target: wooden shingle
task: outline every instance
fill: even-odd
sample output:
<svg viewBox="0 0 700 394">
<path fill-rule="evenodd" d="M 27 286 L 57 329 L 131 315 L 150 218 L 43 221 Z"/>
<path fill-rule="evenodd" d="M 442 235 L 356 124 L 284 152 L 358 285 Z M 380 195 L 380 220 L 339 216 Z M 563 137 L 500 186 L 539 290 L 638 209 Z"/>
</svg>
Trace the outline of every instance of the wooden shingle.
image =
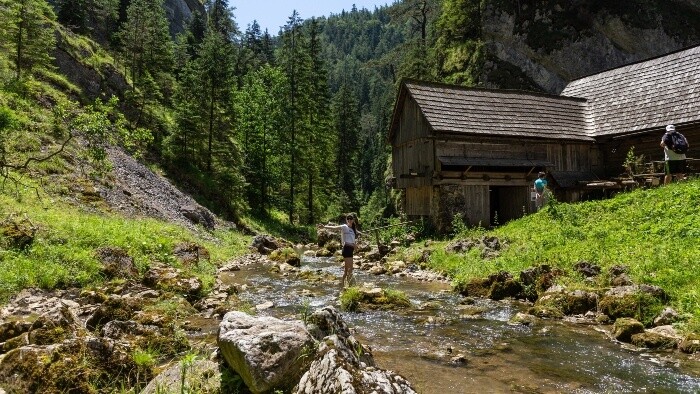
<svg viewBox="0 0 700 394">
<path fill-rule="evenodd" d="M 698 46 L 659 57 L 610 70 L 570 82 L 561 94 L 565 96 L 577 97 L 586 99 L 593 117 L 594 131 L 595 136 L 617 135 L 662 128 L 668 124 L 686 124 L 700 121 L 700 46 Z"/>
<path fill-rule="evenodd" d="M 496 137 L 505 136 L 567 140 L 593 141 L 593 127 L 584 99 L 574 98 L 520 91 L 481 89 L 450 85 L 417 81 L 405 81 L 404 86 L 406 91 L 418 104 L 427 121 L 436 133 L 455 133 Z"/>
</svg>

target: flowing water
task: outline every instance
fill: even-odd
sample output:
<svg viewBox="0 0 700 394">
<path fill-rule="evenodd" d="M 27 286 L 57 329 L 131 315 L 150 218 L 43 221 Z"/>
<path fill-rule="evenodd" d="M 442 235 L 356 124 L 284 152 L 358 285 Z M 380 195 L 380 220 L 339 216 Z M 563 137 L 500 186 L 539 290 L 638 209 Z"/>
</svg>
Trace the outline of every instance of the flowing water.
<svg viewBox="0 0 700 394">
<path fill-rule="evenodd" d="M 383 288 L 389 287 L 406 292 L 414 306 L 407 311 L 368 311 L 361 313 L 344 312 L 343 317 L 361 342 L 371 348 L 378 367 L 395 371 L 407 378 L 420 393 L 604 393 L 611 392 L 634 393 L 700 393 L 700 358 L 669 352 L 652 352 L 626 347 L 609 339 L 601 327 L 548 320 L 529 326 L 507 324 L 512 316 L 527 309 L 527 305 L 513 301 L 476 300 L 474 305 L 462 305 L 464 298 L 449 291 L 449 285 L 384 275 L 374 276 L 355 270 L 357 284 L 370 283 Z M 330 260 L 304 257 L 301 269 L 307 279 L 300 279 L 296 273 L 285 275 L 269 272 L 269 266 L 257 265 L 244 266 L 238 271 L 223 274 L 222 281 L 245 288 L 238 295 L 253 306 L 272 301 L 274 307 L 257 313 L 282 318 L 300 319 L 305 308 L 315 309 L 327 305 L 338 305 L 338 279 L 342 274 L 341 264 Z M 464 311 L 476 309 L 483 312 L 474 317 Z M 326 279 L 314 281 L 308 277 Z"/>
</svg>

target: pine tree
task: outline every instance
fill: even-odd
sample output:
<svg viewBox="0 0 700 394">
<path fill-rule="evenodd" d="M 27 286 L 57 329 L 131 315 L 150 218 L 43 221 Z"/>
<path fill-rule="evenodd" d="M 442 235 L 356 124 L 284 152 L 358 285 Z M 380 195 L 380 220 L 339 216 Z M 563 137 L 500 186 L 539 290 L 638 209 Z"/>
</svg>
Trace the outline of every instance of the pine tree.
<svg viewBox="0 0 700 394">
<path fill-rule="evenodd" d="M 54 34 L 54 23 L 56 19 L 52 9 L 45 0 L 0 0 L 0 47 L 9 54 L 14 63 L 16 79 L 21 79 L 24 71 L 31 72 L 33 68 L 50 67 L 53 59 L 51 55 L 56 44 Z"/>
<path fill-rule="evenodd" d="M 296 192 L 299 180 L 297 174 L 301 172 L 297 165 L 298 158 L 302 155 L 304 150 L 300 145 L 308 143 L 303 138 L 305 123 L 305 113 L 308 90 L 305 90 L 308 74 L 308 55 L 304 49 L 305 38 L 302 29 L 302 21 L 295 9 L 284 28 L 281 51 L 280 62 L 285 71 L 289 84 L 288 123 L 289 185 L 288 215 L 290 223 L 295 222 L 296 206 Z"/>
<path fill-rule="evenodd" d="M 141 79 L 147 72 L 157 80 L 160 73 L 170 71 L 173 63 L 173 44 L 170 39 L 167 20 L 162 6 L 163 0 L 133 0 L 127 10 L 127 19 L 118 34 L 121 44 L 121 51 L 125 62 L 129 68 L 129 72 L 134 85 L 138 87 Z"/>
<path fill-rule="evenodd" d="M 58 10 L 57 15 L 58 21 L 72 30 L 81 34 L 86 34 L 89 32 L 97 33 L 98 36 L 107 35 L 117 22 L 119 5 L 119 0 L 57 0 L 56 5 Z"/>
<path fill-rule="evenodd" d="M 344 194 L 341 203 L 342 209 L 346 211 L 356 211 L 359 205 L 356 191 L 358 184 L 358 135 L 359 117 L 357 101 L 352 92 L 352 90 L 346 82 L 336 94 L 333 103 L 334 125 L 338 141 L 336 155 L 335 167 L 337 171 L 338 189 Z"/>
<path fill-rule="evenodd" d="M 310 80 L 309 133 L 309 145 L 307 179 L 307 203 L 308 223 L 314 223 L 316 219 L 317 203 L 322 200 L 327 202 L 332 191 L 334 175 L 325 163 L 333 156 L 336 143 L 335 136 L 332 132 L 328 78 L 321 39 L 321 26 L 317 19 L 312 19 L 308 26 L 309 34 Z M 318 206 L 328 206 L 321 202 Z"/>
<path fill-rule="evenodd" d="M 242 89 L 236 94 L 235 101 L 238 137 L 242 143 L 245 162 L 245 172 L 248 201 L 255 212 L 265 214 L 271 206 L 282 209 L 286 208 L 276 204 L 280 199 L 279 188 L 272 189 L 272 185 L 281 185 L 285 181 L 282 171 L 285 152 L 283 148 L 285 136 L 280 134 L 286 123 L 284 106 L 288 85 L 285 74 L 280 69 L 265 65 L 261 69 L 252 72 L 246 76 Z"/>
<path fill-rule="evenodd" d="M 432 60 L 429 55 L 429 26 L 432 20 L 437 14 L 438 2 L 434 0 L 408 0 L 397 4 L 392 13 L 392 19 L 400 21 L 405 19 L 411 27 L 410 34 L 411 39 L 408 40 L 402 45 L 396 49 L 402 53 L 398 68 L 399 79 L 405 77 L 424 79 L 432 79 L 432 72 L 435 67 L 431 66 Z"/>
<path fill-rule="evenodd" d="M 206 0 L 205 5 L 208 12 L 209 29 L 212 29 L 221 35 L 224 41 L 228 43 L 232 43 L 235 41 L 235 37 L 240 33 L 234 19 L 233 12 L 228 3 L 228 0 Z"/>
</svg>

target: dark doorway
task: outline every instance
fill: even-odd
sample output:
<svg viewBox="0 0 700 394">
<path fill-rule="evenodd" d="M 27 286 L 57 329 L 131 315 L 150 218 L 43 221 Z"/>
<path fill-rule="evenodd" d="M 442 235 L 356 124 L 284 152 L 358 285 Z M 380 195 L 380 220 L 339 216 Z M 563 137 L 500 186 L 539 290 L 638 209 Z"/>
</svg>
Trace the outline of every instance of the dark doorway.
<svg viewBox="0 0 700 394">
<path fill-rule="evenodd" d="M 490 217 L 491 225 L 495 226 L 503 224 L 511 220 L 523 217 L 527 211 L 530 204 L 529 197 L 529 188 L 524 186 L 494 186 L 489 188 L 489 197 Z"/>
</svg>

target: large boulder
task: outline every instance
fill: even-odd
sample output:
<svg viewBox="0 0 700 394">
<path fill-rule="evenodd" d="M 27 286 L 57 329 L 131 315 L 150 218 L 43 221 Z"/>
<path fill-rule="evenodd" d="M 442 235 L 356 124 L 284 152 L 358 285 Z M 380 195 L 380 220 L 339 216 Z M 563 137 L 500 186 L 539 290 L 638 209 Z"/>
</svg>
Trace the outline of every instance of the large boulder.
<svg viewBox="0 0 700 394">
<path fill-rule="evenodd" d="M 535 303 L 535 307 L 544 307 L 557 309 L 566 315 L 584 314 L 589 311 L 595 310 L 598 298 L 596 294 L 580 290 L 569 291 L 560 286 L 554 286 L 546 291 Z"/>
<path fill-rule="evenodd" d="M 654 349 L 672 349 L 676 347 L 678 343 L 677 339 L 655 332 L 648 330 L 641 333 L 638 333 L 631 336 L 631 343 L 636 346 Z"/>
<path fill-rule="evenodd" d="M 89 336 L 65 340 L 61 343 L 44 346 L 30 345 L 12 350 L 0 359 L 0 385 L 4 387 L 11 393 L 89 393 L 98 392 L 95 386 L 104 377 L 117 373 L 125 380 L 135 381 L 138 377 L 149 380 L 151 373 L 147 370 L 140 370 L 133 360 L 128 344 Z"/>
<path fill-rule="evenodd" d="M 188 205 L 180 207 L 180 211 L 182 215 L 196 225 L 200 225 L 205 228 L 212 231 L 215 227 L 215 217 L 210 211 L 203 207 L 198 205 Z"/>
<path fill-rule="evenodd" d="M 293 392 L 297 394 L 334 393 L 368 393 L 384 394 L 415 393 L 410 384 L 402 377 L 392 372 L 376 368 L 370 349 L 362 345 L 352 336 L 348 327 L 337 310 L 332 307 L 325 307 L 314 312 L 309 318 L 309 329 L 316 338 L 322 338 L 314 359 L 308 371 L 304 374 Z"/>
<path fill-rule="evenodd" d="M 692 354 L 700 351 L 700 335 L 695 334 L 691 334 L 685 338 L 680 342 L 678 347 L 681 351 L 685 353 Z"/>
<path fill-rule="evenodd" d="M 317 232 L 317 243 L 319 247 L 323 247 L 326 245 L 330 242 L 338 239 L 338 234 L 335 232 L 326 229 L 320 228 Z"/>
<path fill-rule="evenodd" d="M 251 247 L 256 250 L 261 254 L 265 255 L 269 255 L 273 251 L 283 246 L 283 243 L 273 237 L 269 235 L 259 235 L 254 238 L 252 242 Z"/>
<path fill-rule="evenodd" d="M 632 285 L 610 288 L 601 298 L 599 304 L 599 310 L 613 319 L 625 317 L 635 318 L 646 325 L 651 325 L 654 318 L 660 314 L 668 298 L 665 292 L 660 288 L 656 286 L 646 285 Z"/>
<path fill-rule="evenodd" d="M 313 361 L 308 372 L 303 375 L 299 383 L 293 392 L 297 394 L 313 394 L 317 393 L 332 394 L 370 393 L 383 394 L 404 394 L 415 393 L 409 382 L 399 375 L 392 372 L 365 365 L 359 361 L 360 352 L 347 347 L 346 343 L 337 335 L 326 337 L 319 347 L 316 360 Z"/>
<path fill-rule="evenodd" d="M 579 273 L 585 277 L 594 277 L 600 275 L 601 271 L 601 267 L 595 264 L 585 261 L 578 261 L 574 266 L 574 271 Z"/>
<path fill-rule="evenodd" d="M 630 318 L 620 318 L 615 321 L 612 334 L 614 338 L 622 342 L 631 342 L 632 338 L 635 334 L 639 334 L 644 332 L 644 325 L 640 322 L 634 319 Z"/>
<path fill-rule="evenodd" d="M 289 389 L 304 372 L 311 361 L 311 357 L 316 349 L 315 341 L 300 321 L 283 321 L 272 317 L 262 316 L 254 317 L 242 312 L 233 311 L 226 314 L 219 326 L 218 344 L 221 352 L 229 366 L 240 375 L 247 387 L 254 393 L 266 393 L 276 389 Z"/>
<path fill-rule="evenodd" d="M 173 252 L 174 256 L 185 266 L 198 266 L 201 261 L 209 261 L 210 257 L 209 251 L 204 247 L 192 242 L 183 242 L 175 245 Z"/>
<path fill-rule="evenodd" d="M 95 252 L 98 259 L 103 265 L 102 271 L 107 278 L 123 278 L 128 279 L 137 277 L 139 273 L 133 258 L 129 255 L 127 251 L 121 248 L 115 247 L 102 247 Z"/>
<path fill-rule="evenodd" d="M 185 274 L 182 270 L 161 264 L 154 264 L 145 274 L 143 280 L 143 284 L 155 289 L 177 293 L 182 295 L 191 302 L 201 298 L 203 289 L 201 280 L 195 276 Z"/>
</svg>

